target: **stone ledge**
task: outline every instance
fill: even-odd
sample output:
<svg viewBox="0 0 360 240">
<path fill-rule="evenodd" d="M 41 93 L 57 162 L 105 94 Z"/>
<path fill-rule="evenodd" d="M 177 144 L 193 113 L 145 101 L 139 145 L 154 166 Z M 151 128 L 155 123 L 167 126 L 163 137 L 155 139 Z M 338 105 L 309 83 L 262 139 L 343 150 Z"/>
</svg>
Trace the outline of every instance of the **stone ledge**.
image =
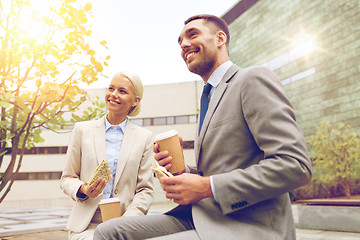
<svg viewBox="0 0 360 240">
<path fill-rule="evenodd" d="M 296 227 L 304 229 L 312 229 L 323 230 L 336 231 L 353 232 L 360 233 L 360 207 L 352 206 L 335 206 L 325 205 L 327 206 L 319 205 L 308 205 L 294 204 L 292 205 Z"/>
<path fill-rule="evenodd" d="M 325 206 L 323 205 L 338 206 L 360 206 L 360 195 L 353 195 L 355 196 L 351 196 L 351 198 L 346 198 L 342 197 L 334 198 L 314 199 L 298 200 L 297 199 L 296 203 L 311 205 L 320 205 Z"/>
<path fill-rule="evenodd" d="M 22 234 L 26 234 L 40 232 L 56 230 L 61 230 L 65 229 L 69 214 L 70 214 L 70 208 L 45 208 L 43 209 L 26 209 L 4 210 L 0 211 L 0 237 L 10 236 Z"/>
</svg>

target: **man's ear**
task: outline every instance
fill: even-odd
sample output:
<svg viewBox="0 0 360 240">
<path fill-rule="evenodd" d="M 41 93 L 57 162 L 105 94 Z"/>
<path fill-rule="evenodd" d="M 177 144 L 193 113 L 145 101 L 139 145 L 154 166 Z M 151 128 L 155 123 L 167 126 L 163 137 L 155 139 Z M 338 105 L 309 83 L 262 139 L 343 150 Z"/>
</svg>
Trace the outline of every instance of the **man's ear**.
<svg viewBox="0 0 360 240">
<path fill-rule="evenodd" d="M 225 32 L 221 31 L 218 31 L 216 35 L 217 40 L 217 44 L 219 48 L 220 47 L 226 44 L 227 40 L 227 36 L 226 36 Z"/>
</svg>

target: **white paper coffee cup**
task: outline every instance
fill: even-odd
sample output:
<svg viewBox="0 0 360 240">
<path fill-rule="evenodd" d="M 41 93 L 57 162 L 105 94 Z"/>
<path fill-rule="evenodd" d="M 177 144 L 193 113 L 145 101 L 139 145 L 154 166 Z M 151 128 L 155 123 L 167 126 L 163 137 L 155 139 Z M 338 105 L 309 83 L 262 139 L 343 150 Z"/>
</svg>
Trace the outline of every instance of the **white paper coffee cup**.
<svg viewBox="0 0 360 240">
<path fill-rule="evenodd" d="M 102 219 L 103 223 L 104 222 L 108 220 L 113 218 L 120 217 L 120 199 L 118 198 L 111 198 L 107 199 L 102 199 L 100 202 L 100 207 Z"/>
<path fill-rule="evenodd" d="M 182 171 L 185 170 L 185 165 L 183 153 L 183 150 L 181 146 L 179 136 L 177 131 L 173 129 L 169 131 L 161 133 L 155 136 L 154 140 L 159 146 L 159 151 L 168 151 L 172 157 L 173 158 L 172 165 L 171 169 L 169 169 L 169 172 L 173 174 L 184 172 Z"/>
</svg>

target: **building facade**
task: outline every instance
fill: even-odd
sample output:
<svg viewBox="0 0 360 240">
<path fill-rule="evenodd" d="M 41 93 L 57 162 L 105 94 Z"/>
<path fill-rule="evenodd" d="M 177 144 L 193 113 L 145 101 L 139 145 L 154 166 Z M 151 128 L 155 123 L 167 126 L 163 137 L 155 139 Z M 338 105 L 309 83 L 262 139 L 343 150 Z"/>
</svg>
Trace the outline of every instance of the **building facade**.
<svg viewBox="0 0 360 240">
<path fill-rule="evenodd" d="M 288 97 L 294 106 L 296 113 L 297 119 L 306 137 L 314 133 L 316 126 L 322 121 L 328 121 L 335 124 L 343 122 L 352 126 L 360 134 L 360 0 L 326 0 L 322 1 L 304 0 L 242 0 L 222 17 L 228 22 L 231 36 L 230 47 L 230 54 L 232 61 L 241 67 L 246 67 L 254 65 L 264 65 L 273 70 L 281 79 Z"/>
</svg>

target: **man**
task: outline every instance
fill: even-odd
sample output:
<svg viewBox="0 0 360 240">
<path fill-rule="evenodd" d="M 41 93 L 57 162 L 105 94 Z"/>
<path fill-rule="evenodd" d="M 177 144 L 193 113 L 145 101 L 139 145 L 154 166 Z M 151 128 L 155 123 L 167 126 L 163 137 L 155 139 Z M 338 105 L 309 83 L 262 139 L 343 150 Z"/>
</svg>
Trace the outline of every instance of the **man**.
<svg viewBox="0 0 360 240">
<path fill-rule="evenodd" d="M 230 38 L 226 23 L 222 19 L 209 15 L 197 15 L 187 20 L 178 40 L 182 50 L 181 54 L 190 71 L 201 76 L 204 82 L 211 85 L 208 109 L 202 124 L 198 124 L 197 136 L 195 140 L 195 149 L 197 168 L 188 168 L 188 172 L 171 178 L 161 178 L 160 182 L 166 193 L 166 197 L 181 205 L 164 215 L 119 219 L 100 225 L 95 232 L 95 239 L 142 239 L 163 236 L 156 239 L 202 239 L 287 240 L 296 239 L 295 230 L 288 192 L 310 181 L 311 175 L 311 165 L 302 133 L 295 121 L 294 113 L 278 78 L 270 71 L 264 67 L 255 67 L 240 69 L 229 61 L 228 46 Z M 171 166 L 171 156 L 166 152 L 158 152 L 156 144 L 154 148 L 156 160 L 168 170 Z"/>
</svg>

